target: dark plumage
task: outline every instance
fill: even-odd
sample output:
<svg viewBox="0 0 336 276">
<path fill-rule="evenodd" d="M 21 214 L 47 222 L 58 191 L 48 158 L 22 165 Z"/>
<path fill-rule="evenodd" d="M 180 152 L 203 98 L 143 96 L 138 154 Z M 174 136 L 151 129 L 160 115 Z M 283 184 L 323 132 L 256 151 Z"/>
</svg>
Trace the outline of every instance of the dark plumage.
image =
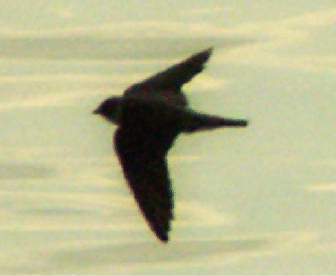
<svg viewBox="0 0 336 276">
<path fill-rule="evenodd" d="M 212 49 L 207 49 L 141 82 L 134 84 L 125 91 L 123 97 L 112 97 L 101 103 L 94 113 L 101 115 L 118 126 L 114 139 L 115 148 L 125 176 L 142 213 L 146 219 L 151 229 L 161 241 L 168 242 L 168 233 L 170 229 L 170 222 L 173 218 L 173 194 L 167 166 L 167 154 L 179 134 L 225 127 L 244 127 L 248 125 L 246 120 L 227 119 L 216 116 L 201 114 L 187 108 L 187 100 L 181 89 L 184 84 L 189 81 L 198 73 L 202 71 L 206 62 L 211 54 Z"/>
</svg>

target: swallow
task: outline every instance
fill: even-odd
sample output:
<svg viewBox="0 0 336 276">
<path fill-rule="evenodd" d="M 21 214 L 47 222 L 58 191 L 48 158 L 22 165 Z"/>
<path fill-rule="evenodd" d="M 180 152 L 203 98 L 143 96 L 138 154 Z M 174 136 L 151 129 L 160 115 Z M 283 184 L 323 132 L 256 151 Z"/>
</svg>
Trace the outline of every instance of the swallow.
<svg viewBox="0 0 336 276">
<path fill-rule="evenodd" d="M 196 75 L 202 71 L 212 52 L 212 47 L 193 55 L 186 59 L 140 82 L 134 84 L 124 91 L 123 96 L 107 98 L 92 113 L 100 115 L 117 126 L 114 136 L 114 147 L 127 182 L 140 209 L 150 228 L 161 242 L 168 242 L 169 238 L 168 234 L 170 230 L 173 217 L 173 192 L 167 162 L 167 154 L 179 134 L 185 133 L 189 134 L 197 132 L 225 127 L 244 127 L 248 126 L 248 121 L 243 119 L 229 119 L 218 116 L 205 114 L 197 112 L 188 107 L 188 101 L 182 89 L 183 85 L 188 82 Z"/>
</svg>

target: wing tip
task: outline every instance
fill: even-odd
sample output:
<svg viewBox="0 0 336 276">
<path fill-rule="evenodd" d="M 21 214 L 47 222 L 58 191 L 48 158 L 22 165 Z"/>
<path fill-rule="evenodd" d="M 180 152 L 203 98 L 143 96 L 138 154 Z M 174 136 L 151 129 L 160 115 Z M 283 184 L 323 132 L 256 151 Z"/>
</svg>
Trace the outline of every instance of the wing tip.
<svg viewBox="0 0 336 276">
<path fill-rule="evenodd" d="M 168 234 L 166 233 L 157 233 L 157 236 L 162 243 L 167 244 L 169 240 Z"/>
<path fill-rule="evenodd" d="M 212 46 L 209 47 L 203 50 L 197 54 L 195 55 L 206 55 L 207 57 L 207 58 L 211 56 L 214 50 L 214 47 Z"/>
<path fill-rule="evenodd" d="M 187 60 L 189 59 L 198 58 L 202 58 L 206 60 L 210 57 L 214 50 L 214 47 L 212 46 L 209 47 L 204 49 L 197 52 L 196 52 L 187 58 Z"/>
<path fill-rule="evenodd" d="M 153 231 L 155 235 L 161 242 L 166 244 L 167 242 L 168 244 L 169 239 L 168 232 L 169 234 L 169 229 L 164 229 L 152 228 Z"/>
<path fill-rule="evenodd" d="M 188 62 L 190 62 L 198 64 L 200 67 L 200 71 L 203 69 L 205 64 L 208 60 L 212 54 L 214 47 L 212 46 L 210 47 L 205 49 L 192 55 L 192 56 L 187 59 Z"/>
<path fill-rule="evenodd" d="M 206 52 L 210 55 L 212 54 L 214 50 L 214 46 L 212 46 L 208 47 L 208 48 L 203 51 Z"/>
</svg>

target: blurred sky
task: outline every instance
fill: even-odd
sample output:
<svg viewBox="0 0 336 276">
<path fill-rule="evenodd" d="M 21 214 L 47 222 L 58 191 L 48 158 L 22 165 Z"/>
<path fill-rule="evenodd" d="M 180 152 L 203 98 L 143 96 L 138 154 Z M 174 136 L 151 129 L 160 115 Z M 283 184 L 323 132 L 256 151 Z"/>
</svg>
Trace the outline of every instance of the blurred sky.
<svg viewBox="0 0 336 276">
<path fill-rule="evenodd" d="M 0 165 L 0 273 L 21 273 L 200 274 L 336 274 L 336 166 L 335 129 L 336 107 L 335 100 L 336 76 L 336 2 L 332 0 L 263 0 L 251 1 L 235 0 L 181 1 L 63 0 L 48 1 L 36 0 L 0 0 L 0 144 L 1 148 Z M 205 71 L 185 87 L 192 107 L 198 110 L 229 117 L 248 118 L 252 124 L 246 129 L 230 129 L 179 137 L 169 156 L 169 160 L 175 195 L 176 209 L 170 241 L 166 246 L 157 241 L 141 216 L 124 180 L 112 146 L 112 135 L 115 128 L 91 113 L 98 103 L 110 95 L 120 95 L 127 86 L 162 69 L 171 64 L 209 46 L 214 46 L 215 51 Z"/>
</svg>

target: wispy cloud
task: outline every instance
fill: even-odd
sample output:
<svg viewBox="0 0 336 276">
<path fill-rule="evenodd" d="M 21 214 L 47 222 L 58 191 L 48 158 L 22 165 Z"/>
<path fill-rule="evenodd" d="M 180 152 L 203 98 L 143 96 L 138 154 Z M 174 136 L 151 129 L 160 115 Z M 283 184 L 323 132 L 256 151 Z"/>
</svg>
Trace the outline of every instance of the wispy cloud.
<svg viewBox="0 0 336 276">
<path fill-rule="evenodd" d="M 230 62 L 248 65 L 261 66 L 269 68 L 279 68 L 298 69 L 303 71 L 312 72 L 323 72 L 336 73 L 336 56 L 317 56 L 319 55 L 311 56 L 306 55 L 300 56 L 282 56 L 275 53 L 262 53 L 260 48 L 256 47 L 254 52 L 254 56 L 252 56 L 253 48 L 246 49 L 242 49 L 228 55 L 223 56 L 222 61 L 225 62 Z M 246 59 L 239 59 L 243 55 Z"/>
<path fill-rule="evenodd" d="M 208 74 L 204 73 L 202 75 L 198 76 L 191 82 L 186 85 L 185 88 L 188 92 L 188 90 L 197 92 L 200 91 L 205 91 L 209 92 L 210 91 L 223 90 L 229 84 L 229 80 L 225 79 L 221 79 L 212 77 Z"/>
<path fill-rule="evenodd" d="M 314 241 L 311 234 L 301 232 L 285 233 L 271 233 L 263 235 L 257 235 L 230 237 L 220 240 L 206 240 L 172 241 L 170 244 L 162 246 L 154 241 L 150 243 L 141 242 L 123 243 L 116 242 L 108 244 L 87 244 L 73 249 L 65 248 L 59 250 L 49 257 L 50 264 L 66 263 L 68 268 L 72 268 L 79 269 L 79 263 L 82 269 L 88 271 L 82 263 L 94 264 L 96 269 L 106 269 L 106 264 L 125 264 L 128 272 L 151 271 L 176 271 L 176 269 L 197 268 L 202 259 L 202 267 L 211 271 L 211 267 L 218 266 L 222 268 L 227 264 L 234 262 L 287 252 L 296 247 L 306 246 Z M 113 265 L 109 270 L 113 272 Z M 146 252 L 145 255 L 140 252 Z"/>
<path fill-rule="evenodd" d="M 116 60 L 133 59 L 160 59 L 175 58 L 187 49 L 199 49 L 211 46 L 234 48 L 238 46 L 253 46 L 253 42 L 264 41 L 259 46 L 270 46 L 277 47 L 294 43 L 301 43 L 308 40 L 312 32 L 317 31 L 314 29 L 333 24 L 336 13 L 336 9 L 318 11 L 276 21 L 259 21 L 255 23 L 245 23 L 229 28 L 204 22 L 192 23 L 164 21 L 122 22 L 104 24 L 100 25 L 58 29 L 45 29 L 30 31 L 0 30 L 0 41 L 2 41 L 2 49 L 0 57 L 7 58 L 75 59 L 98 60 L 109 58 Z M 138 45 L 135 52 L 132 45 Z"/>
<path fill-rule="evenodd" d="M 64 8 L 60 9 L 56 11 L 55 10 L 55 14 L 59 17 L 63 19 L 68 20 L 73 18 L 75 14 L 73 10 L 70 8 Z"/>
<path fill-rule="evenodd" d="M 187 48 L 190 53 L 191 49 L 198 50 L 212 46 L 227 48 L 253 43 L 255 39 L 229 29 L 224 28 L 208 23 L 192 23 L 165 21 L 145 21 L 143 22 L 123 22 L 104 24 L 96 26 L 91 26 L 45 30 L 23 31 L 0 29 L 0 39 L 2 46 L 2 50 L 0 54 L 0 58 L 23 59 L 31 58 L 46 59 L 99 60 L 112 59 L 110 60 L 141 59 L 166 59 L 173 58 L 185 52 Z M 133 48 L 136 44 L 136 50 Z"/>
<path fill-rule="evenodd" d="M 307 53 L 303 50 L 312 45 L 316 45 L 316 40 L 319 39 L 321 45 L 325 39 L 325 44 L 334 43 L 326 36 L 318 36 L 323 27 L 330 27 L 335 22 L 336 14 L 336 9 L 331 10 L 327 9 L 308 13 L 294 17 L 273 21 L 269 21 L 246 24 L 239 26 L 235 29 L 238 34 L 239 32 L 253 36 L 265 36 L 269 38 L 262 43 L 248 45 L 233 49 L 227 53 L 222 53 L 222 57 L 217 62 L 225 62 L 249 65 L 265 66 L 270 68 L 279 67 L 296 69 L 310 71 L 319 71 L 336 72 L 335 69 L 336 56 L 332 54 L 327 55 L 323 52 L 319 53 L 317 48 L 316 52 L 308 51 Z M 285 53 L 278 50 L 294 47 L 302 50 L 295 53 Z"/>
<path fill-rule="evenodd" d="M 176 202 L 176 208 L 175 212 L 176 216 L 176 223 L 177 227 L 182 226 L 190 226 L 195 227 L 200 226 L 204 226 L 208 227 L 222 225 L 228 225 L 232 226 L 235 222 L 236 219 L 232 215 L 214 210 L 214 209 L 198 202 L 186 201 Z"/>
<path fill-rule="evenodd" d="M 31 91 L 18 91 L 13 97 L 13 93 L 9 93 L 11 88 L 7 88 L 8 92 L 2 96 L 2 100 L 0 102 L 0 111 L 5 111 L 18 108 L 43 107 L 69 105 L 79 99 L 94 97 L 100 95 L 106 95 L 106 89 L 113 86 L 114 90 L 109 89 L 109 95 L 113 94 L 113 92 L 121 94 L 124 89 L 133 82 L 140 80 L 145 75 L 141 74 L 119 75 L 120 74 L 109 75 L 87 74 L 33 74 L 31 75 L 14 75 L 0 76 L 0 85 L 13 85 L 17 86 L 26 84 L 31 86 Z M 74 89 L 72 85 L 73 83 L 77 86 Z M 46 89 L 45 85 L 49 85 Z M 94 89 L 94 85 L 98 86 Z M 107 87 L 104 91 L 103 87 Z M 44 91 L 48 88 L 49 91 Z"/>
<path fill-rule="evenodd" d="M 194 22 L 190 23 L 158 20 L 158 21 L 151 20 L 145 21 L 114 22 L 92 26 L 76 27 L 56 29 L 25 30 L 0 29 L 0 37 L 17 39 L 20 38 L 28 38 L 32 39 L 37 38 L 63 38 L 78 37 L 109 38 L 114 38 L 114 37 L 131 39 L 143 37 L 146 38 L 167 38 L 167 33 L 171 33 L 171 37 L 176 37 L 180 38 L 187 37 L 201 38 L 205 36 L 218 37 L 225 35 L 232 35 L 236 34 L 232 30 L 218 26 L 205 22 Z M 231 38 L 238 38 L 233 36 Z"/>
<path fill-rule="evenodd" d="M 336 192 L 336 182 L 331 182 L 329 183 L 319 183 L 311 185 L 307 187 L 306 186 L 306 191 L 311 192 Z"/>
<path fill-rule="evenodd" d="M 195 7 L 191 8 L 188 12 L 188 14 L 196 16 L 199 16 L 207 14 L 213 16 L 217 13 L 228 13 L 233 11 L 235 10 L 231 7 L 227 6 L 217 5 L 218 6 L 204 7 Z"/>
<path fill-rule="evenodd" d="M 260 238 L 252 239 L 234 239 L 207 241 L 197 241 L 175 242 L 164 247 L 155 241 L 151 243 L 139 242 L 126 243 L 117 241 L 113 242 L 108 242 L 104 241 L 96 242 L 82 240 L 74 243 L 69 240 L 60 246 L 50 247 L 50 239 L 46 242 L 49 246 L 39 247 L 35 254 L 29 254 L 24 250 L 21 254 L 20 262 L 13 263 L 5 258 L 0 263 L 1 271 L 9 273 L 40 273 L 44 271 L 47 273 L 99 273 L 138 272 L 143 270 L 147 272 L 158 270 L 165 271 L 179 267 L 192 267 L 197 265 L 202 259 L 202 266 L 206 265 L 205 261 L 214 256 L 222 256 L 222 261 L 230 259 L 230 256 L 237 255 L 247 256 L 252 252 L 262 251 L 270 246 L 270 241 Z M 43 257 L 37 258 L 38 253 Z"/>
<path fill-rule="evenodd" d="M 136 266 L 150 266 L 172 264 L 193 266 L 197 260 L 206 258 L 207 260 L 213 256 L 234 254 L 262 250 L 270 245 L 269 240 L 262 239 L 242 239 L 203 241 L 177 241 L 161 249 L 162 245 L 154 243 L 136 243 L 108 244 L 97 246 L 87 246 L 83 248 L 71 250 L 61 250 L 51 257 L 50 261 L 57 263 L 66 263 L 71 266 L 77 266 L 78 261 L 83 264 L 87 263 L 103 266 L 108 263 L 113 264 L 126 264 L 134 268 Z M 146 252 L 145 255 L 140 252 Z M 174 255 L 174 252 L 180 252 Z"/>
<path fill-rule="evenodd" d="M 132 74 L 126 75 L 118 74 L 110 75 L 88 74 L 31 74 L 29 75 L 5 75 L 0 76 L 0 85 L 15 85 L 16 87 L 20 85 L 29 85 L 32 87 L 31 91 L 18 91 L 13 97 L 13 93 L 7 92 L 7 95 L 3 95 L 0 104 L 0 111 L 5 111 L 18 108 L 43 107 L 68 105 L 79 99 L 94 97 L 98 95 L 106 95 L 106 91 L 101 87 L 112 87 L 116 90 L 109 91 L 110 96 L 114 92 L 122 93 L 122 90 L 130 84 L 143 78 L 144 74 Z M 96 89 L 90 89 L 90 85 L 97 85 Z M 76 88 L 71 87 L 72 84 L 76 84 Z M 45 85 L 49 85 L 47 91 Z M 62 85 L 62 89 L 58 88 Z"/>
<path fill-rule="evenodd" d="M 113 83 L 117 83 L 135 80 L 140 79 L 145 75 L 140 73 L 138 74 L 128 74 L 130 75 L 120 74 L 107 75 L 97 74 L 41 74 L 19 75 L 0 75 L 0 84 L 7 83 L 34 82 L 93 82 L 97 82 L 101 83 L 104 82 Z"/>
<path fill-rule="evenodd" d="M 326 10 L 321 10 L 313 12 L 309 12 L 302 15 L 284 20 L 283 21 L 284 24 L 290 27 L 300 27 L 305 29 L 308 27 L 324 27 L 330 25 L 334 25 L 336 22 L 336 9 L 324 9 Z"/>
<path fill-rule="evenodd" d="M 30 163 L 7 163 L 1 162 L 0 165 L 0 179 L 6 180 L 7 179 L 20 179 L 35 178 L 33 179 L 40 178 L 46 178 L 55 176 L 56 172 L 55 169 Z"/>
<path fill-rule="evenodd" d="M 169 158 L 169 162 L 171 163 L 188 162 L 196 162 L 202 159 L 201 156 L 193 155 L 170 155 Z"/>
<path fill-rule="evenodd" d="M 80 95 L 73 93 L 75 94 L 59 93 L 61 94 L 56 94 L 44 96 L 39 96 L 31 97 L 27 99 L 20 101 L 19 100 L 0 103 L 0 111 L 6 111 L 21 108 L 36 108 L 41 107 L 60 106 L 64 106 L 70 103 L 75 101 L 79 98 L 81 98 L 85 97 L 85 94 L 78 96 Z"/>
<path fill-rule="evenodd" d="M 23 38 L 7 39 L 9 38 L 0 39 L 2 46 L 2 50 L 0 54 L 0 58 L 29 59 L 53 59 L 76 60 L 104 60 L 108 59 L 113 60 L 145 59 L 149 60 L 154 59 L 168 59 L 175 58 L 179 55 L 203 49 L 213 45 L 220 47 L 234 47 L 243 44 L 249 43 L 248 39 L 213 37 L 207 35 L 203 37 L 180 38 L 175 36 L 147 38 L 143 37 L 133 38 L 122 38 L 118 37 L 112 38 L 81 37 L 49 38 Z M 136 50 L 133 45 L 137 45 Z"/>
</svg>

